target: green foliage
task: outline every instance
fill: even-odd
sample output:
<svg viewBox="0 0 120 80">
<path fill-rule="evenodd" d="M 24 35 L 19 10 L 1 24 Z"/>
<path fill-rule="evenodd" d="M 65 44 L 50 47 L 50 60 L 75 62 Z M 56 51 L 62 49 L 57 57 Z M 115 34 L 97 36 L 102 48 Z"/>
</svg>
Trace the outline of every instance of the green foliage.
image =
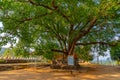
<svg viewBox="0 0 120 80">
<path fill-rule="evenodd" d="M 119 26 L 120 17 L 119 13 L 120 9 L 120 1 L 116 0 L 64 0 L 14 0 L 1 0 L 0 3 L 0 21 L 2 21 L 4 28 L 0 30 L 0 34 L 5 33 L 6 35 L 2 36 L 0 35 L 0 44 L 1 46 L 6 44 L 7 43 L 12 43 L 12 44 L 17 43 L 16 47 L 15 48 L 16 55 L 20 55 L 27 56 L 29 55 L 29 51 L 31 48 L 36 51 L 35 52 L 36 55 L 40 55 L 44 54 L 46 57 L 48 54 L 52 56 L 51 49 L 58 49 L 64 52 L 64 50 L 68 52 L 65 53 L 72 53 L 77 50 L 76 43 L 80 42 L 82 43 L 103 42 L 108 43 L 108 44 L 112 42 L 112 38 L 117 34 L 120 33 Z M 87 46 L 83 49 L 80 49 L 80 53 L 86 56 L 89 56 L 90 47 L 93 47 L 91 46 Z M 105 48 L 106 50 L 106 47 L 100 45 L 100 49 L 104 51 Z M 17 39 L 18 37 L 19 41 L 18 43 L 16 42 L 16 37 Z"/>
<path fill-rule="evenodd" d="M 120 60 L 120 43 L 118 43 L 117 46 L 115 46 L 111 47 L 111 56 L 113 60 Z"/>
<path fill-rule="evenodd" d="M 77 47 L 75 52 L 77 53 L 79 59 L 86 61 L 92 61 L 93 59 L 93 55 L 89 53 L 91 52 L 90 49 L 91 51 L 91 46 L 79 46 L 81 47 Z"/>
<path fill-rule="evenodd" d="M 13 50 L 9 48 L 5 50 L 2 56 L 7 57 L 13 57 L 14 55 L 13 51 L 11 51 Z"/>
<path fill-rule="evenodd" d="M 23 44 L 25 43 L 23 43 L 19 41 L 19 42 L 16 47 L 13 48 L 14 56 L 21 57 L 26 57 L 30 56 L 30 54 L 29 47 L 25 45 Z"/>
<path fill-rule="evenodd" d="M 47 53 L 43 54 L 43 58 L 44 57 L 47 59 L 52 60 L 54 56 L 54 53 Z"/>
<path fill-rule="evenodd" d="M 107 45 L 95 45 L 91 48 L 94 48 L 97 53 L 98 51 L 98 54 L 102 56 L 106 56 L 107 55 L 103 52 L 106 52 L 108 50 L 109 46 Z M 94 50 L 93 51 L 94 53 Z"/>
<path fill-rule="evenodd" d="M 6 61 L 7 60 L 0 59 L 0 63 L 5 63 Z"/>
</svg>

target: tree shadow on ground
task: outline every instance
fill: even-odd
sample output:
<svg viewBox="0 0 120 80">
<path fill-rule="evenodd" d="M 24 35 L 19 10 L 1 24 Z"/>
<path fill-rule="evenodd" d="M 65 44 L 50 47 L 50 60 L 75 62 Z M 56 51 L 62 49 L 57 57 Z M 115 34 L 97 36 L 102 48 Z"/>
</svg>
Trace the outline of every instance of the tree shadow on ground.
<svg viewBox="0 0 120 80">
<path fill-rule="evenodd" d="M 26 69 L 16 70 L 8 71 L 0 72 L 0 80 L 9 80 L 7 79 L 12 80 L 120 80 L 119 75 L 120 75 L 119 70 L 120 72 L 119 67 L 113 66 L 102 66 L 98 65 L 100 66 L 85 67 L 81 69 L 81 72 L 76 70 L 73 70 L 71 74 L 71 71 L 67 70 L 51 69 L 48 67 L 42 68 Z"/>
</svg>

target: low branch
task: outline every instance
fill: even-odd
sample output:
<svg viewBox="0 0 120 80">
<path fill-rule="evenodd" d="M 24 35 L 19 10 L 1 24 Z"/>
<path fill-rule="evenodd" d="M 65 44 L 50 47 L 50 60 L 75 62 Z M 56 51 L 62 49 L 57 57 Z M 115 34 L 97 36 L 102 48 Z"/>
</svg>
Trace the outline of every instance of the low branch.
<svg viewBox="0 0 120 80">
<path fill-rule="evenodd" d="M 62 50 L 52 49 L 51 50 L 51 51 L 56 52 L 66 53 L 66 52 Z"/>
<path fill-rule="evenodd" d="M 99 44 L 104 45 L 115 46 L 117 44 L 113 44 L 105 42 L 91 42 L 87 43 L 76 43 L 76 45 L 85 45 L 83 46 L 88 45 Z"/>
</svg>

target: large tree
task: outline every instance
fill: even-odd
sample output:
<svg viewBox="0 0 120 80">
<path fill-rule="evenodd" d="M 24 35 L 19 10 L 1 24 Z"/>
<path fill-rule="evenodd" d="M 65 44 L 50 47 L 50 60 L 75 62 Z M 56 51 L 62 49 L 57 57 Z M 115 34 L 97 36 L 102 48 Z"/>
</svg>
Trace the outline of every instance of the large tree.
<svg viewBox="0 0 120 80">
<path fill-rule="evenodd" d="M 5 34 L 3 35 L 5 36 L 1 36 L 0 40 L 2 46 L 4 41 L 4 43 L 10 42 L 11 43 L 15 42 L 15 39 L 18 38 L 20 42 L 24 43 L 24 49 L 33 48 L 37 51 L 39 52 L 43 51 L 42 52 L 46 51 L 48 52 L 52 51 L 61 52 L 65 54 L 65 56 L 72 55 L 75 53 L 75 49 L 80 45 L 91 45 L 92 48 L 94 44 L 95 45 L 105 47 L 105 45 L 108 46 L 114 46 L 112 38 L 120 31 L 119 25 L 120 17 L 120 1 L 118 0 L 0 0 L 0 21 L 3 23 L 4 27 L 0 29 L 0 32 Z"/>
</svg>

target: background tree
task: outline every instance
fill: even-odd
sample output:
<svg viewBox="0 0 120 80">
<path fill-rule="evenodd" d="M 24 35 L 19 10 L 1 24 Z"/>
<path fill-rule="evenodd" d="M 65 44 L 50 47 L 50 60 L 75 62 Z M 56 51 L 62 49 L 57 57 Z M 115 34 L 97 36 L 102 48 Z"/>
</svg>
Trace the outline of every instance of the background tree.
<svg viewBox="0 0 120 80">
<path fill-rule="evenodd" d="M 5 50 L 2 56 L 6 58 L 9 58 L 14 57 L 14 53 L 11 48 L 9 48 Z"/>
<path fill-rule="evenodd" d="M 120 42 L 119 44 L 115 45 L 117 46 L 111 47 L 111 56 L 112 60 L 118 61 L 117 62 L 118 66 L 120 63 Z"/>
<path fill-rule="evenodd" d="M 5 34 L 1 39 L 1 43 L 10 41 L 15 43 L 16 36 L 20 40 L 21 40 L 24 45 L 30 48 L 34 48 L 37 51 L 41 50 L 44 47 L 38 47 L 41 46 L 47 46 L 48 43 L 53 45 L 50 51 L 60 52 L 64 53 L 65 57 L 69 55 L 73 55 L 75 52 L 76 45 L 88 45 L 92 44 L 94 45 L 98 44 L 110 46 L 113 46 L 111 38 L 112 39 L 115 35 L 115 34 L 119 33 L 120 29 L 118 25 L 119 25 L 120 18 L 120 2 L 117 0 L 86 0 L 88 1 L 82 0 L 2 0 L 0 3 L 1 7 L 0 8 L 0 20 L 3 22 L 4 28 L 1 29 L 0 32 Z"/>
<path fill-rule="evenodd" d="M 30 55 L 30 51 L 29 47 L 25 46 L 24 45 L 20 40 L 19 43 L 14 47 L 12 51 L 14 52 L 14 56 L 19 57 L 29 57 Z"/>
</svg>

